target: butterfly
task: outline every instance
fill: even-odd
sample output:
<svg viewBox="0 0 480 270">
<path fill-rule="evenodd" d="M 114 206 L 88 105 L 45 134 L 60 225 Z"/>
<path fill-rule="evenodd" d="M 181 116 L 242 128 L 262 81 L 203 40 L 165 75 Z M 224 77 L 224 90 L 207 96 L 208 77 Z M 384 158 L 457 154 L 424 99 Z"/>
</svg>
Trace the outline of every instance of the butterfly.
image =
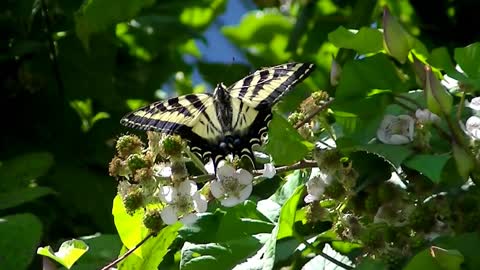
<svg viewBox="0 0 480 270">
<path fill-rule="evenodd" d="M 215 169 L 218 162 L 230 154 L 241 157 L 245 156 L 254 162 L 253 146 L 262 144 L 266 139 L 268 132 L 268 125 L 272 117 L 272 107 L 297 84 L 304 80 L 315 68 L 315 64 L 307 63 L 287 63 L 281 65 L 259 69 L 228 87 L 221 83 L 216 86 L 213 93 L 189 94 L 169 99 L 165 101 L 158 101 L 125 115 L 121 120 L 121 124 L 135 129 L 161 132 L 167 134 L 177 134 L 187 141 L 191 151 L 196 154 L 206 162 L 211 158 L 214 163 Z"/>
</svg>

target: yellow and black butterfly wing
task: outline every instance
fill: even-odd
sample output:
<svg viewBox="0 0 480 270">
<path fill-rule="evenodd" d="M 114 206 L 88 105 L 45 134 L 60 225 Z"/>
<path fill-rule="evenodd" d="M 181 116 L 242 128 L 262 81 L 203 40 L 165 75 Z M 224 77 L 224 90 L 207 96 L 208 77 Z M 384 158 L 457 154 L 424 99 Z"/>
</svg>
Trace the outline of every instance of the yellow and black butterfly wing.
<svg viewBox="0 0 480 270">
<path fill-rule="evenodd" d="M 184 130 L 193 128 L 199 121 L 204 111 L 212 104 L 213 100 L 211 94 L 191 94 L 169 99 L 165 101 L 158 101 L 130 113 L 125 116 L 121 119 L 121 124 L 130 127 L 141 130 L 157 131 L 167 134 L 181 134 Z"/>
<path fill-rule="evenodd" d="M 290 91 L 297 84 L 305 79 L 314 69 L 316 65 L 309 63 L 287 63 L 281 65 L 265 68 L 258 70 L 246 77 L 230 86 L 228 89 L 231 97 L 240 99 L 244 103 L 250 107 L 260 110 L 272 107 L 282 96 Z"/>
</svg>

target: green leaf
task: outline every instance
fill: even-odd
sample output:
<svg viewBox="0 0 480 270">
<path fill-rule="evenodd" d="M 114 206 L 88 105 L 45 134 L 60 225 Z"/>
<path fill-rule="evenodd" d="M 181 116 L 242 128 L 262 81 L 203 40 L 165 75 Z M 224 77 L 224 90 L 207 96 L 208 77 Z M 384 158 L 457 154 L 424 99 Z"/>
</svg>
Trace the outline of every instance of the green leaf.
<svg viewBox="0 0 480 270">
<path fill-rule="evenodd" d="M 277 164 L 290 164 L 302 159 L 310 150 L 314 146 L 304 140 L 286 119 L 277 113 L 273 113 L 273 118 L 269 125 L 269 139 L 266 148 L 267 152 L 272 156 L 273 161 Z"/>
<path fill-rule="evenodd" d="M 63 242 L 62 244 L 57 252 L 54 252 L 50 246 L 45 247 L 41 247 L 37 249 L 37 254 L 45 256 L 50 258 L 56 261 L 64 266 L 69 269 L 70 269 L 75 262 L 86 252 L 87 252 L 89 248 L 86 243 L 80 240 L 73 239 Z"/>
<path fill-rule="evenodd" d="M 82 237 L 79 239 L 86 243 L 89 248 L 88 252 L 83 255 L 75 264 L 75 269 L 81 266 L 90 266 L 90 269 L 99 269 L 107 264 L 117 258 L 122 246 L 123 246 L 120 239 L 118 235 L 110 234 L 94 234 L 96 235 Z"/>
<path fill-rule="evenodd" d="M 358 270 L 382 270 L 387 269 L 387 265 L 385 265 L 385 263 L 381 261 L 372 259 L 370 258 L 366 258 L 362 260 L 360 264 L 357 265 L 355 269 Z"/>
<path fill-rule="evenodd" d="M 433 245 L 430 249 L 431 255 L 435 260 L 442 268 L 442 269 L 449 270 L 458 270 L 462 269 L 461 264 L 463 263 L 464 259 L 463 255 L 457 250 L 450 250 L 444 249 L 434 246 Z"/>
<path fill-rule="evenodd" d="M 217 232 L 221 222 L 226 213 L 224 211 L 218 210 L 213 213 L 201 213 L 195 223 L 186 225 L 179 230 L 179 234 L 182 239 L 189 242 L 196 243 L 205 243 L 216 242 L 217 236 Z"/>
<path fill-rule="evenodd" d="M 480 67 L 478 64 L 480 61 L 480 42 L 476 42 L 467 46 L 463 48 L 456 48 L 454 54 L 454 58 L 457 63 L 468 76 L 468 77 L 472 79 L 476 79 L 480 78 Z"/>
<path fill-rule="evenodd" d="M 132 18 L 140 12 L 142 8 L 152 5 L 156 1 L 152 0 L 141 0 L 137 1 L 121 0 L 117 1 L 109 0 L 86 0 L 75 15 L 75 28 L 77 35 L 82 42 L 85 48 L 89 48 L 89 39 L 92 34 L 104 31 L 109 27 L 115 24 Z"/>
<path fill-rule="evenodd" d="M 342 100 L 356 98 L 363 98 L 379 92 L 373 90 L 385 90 L 395 92 L 406 92 L 408 89 L 405 79 L 402 78 L 394 65 L 385 54 L 376 54 L 376 55 L 358 60 L 348 62 L 343 66 L 341 76 L 338 87 L 337 86 L 336 98 Z"/>
<path fill-rule="evenodd" d="M 36 153 L 30 153 L 18 156 L 0 163 L 0 184 L 0 190 L 5 191 L 12 190 L 21 187 L 27 187 L 30 181 L 46 174 L 53 164 L 54 162 L 53 156 L 47 152 L 38 152 Z"/>
<path fill-rule="evenodd" d="M 112 213 L 114 217 L 114 222 L 121 240 L 124 245 L 129 249 L 134 247 L 146 237 L 149 233 L 143 224 L 143 218 L 144 210 L 138 210 L 132 215 L 127 214 L 123 203 L 121 198 L 117 194 L 113 201 L 113 206 Z M 134 252 L 137 256 L 142 257 L 142 250 L 144 249 L 139 248 Z"/>
<path fill-rule="evenodd" d="M 262 269 L 265 270 L 272 270 L 274 266 L 276 255 L 277 238 L 279 229 L 279 224 L 277 224 L 273 230 L 271 234 L 269 239 L 267 241 L 264 246 L 265 252 L 263 258 L 263 265 Z"/>
<path fill-rule="evenodd" d="M 154 270 L 158 269 L 158 265 L 162 262 L 164 257 L 168 252 L 171 245 L 176 238 L 179 230 L 182 225 L 181 223 L 175 223 L 177 224 L 170 225 L 162 229 L 156 236 L 152 237 L 145 242 L 139 249 L 141 249 L 141 258 L 138 253 L 134 252 L 132 258 L 128 257 L 120 264 L 119 270 L 133 269 Z M 127 251 L 123 250 L 125 252 Z"/>
<path fill-rule="evenodd" d="M 435 183 L 440 183 L 441 177 L 444 167 L 449 159 L 451 158 L 451 154 L 432 155 L 424 154 L 422 155 L 416 155 L 409 159 L 403 164 L 410 168 L 416 170 L 426 176 Z"/>
<path fill-rule="evenodd" d="M 55 192 L 51 188 L 45 187 L 25 187 L 27 188 L 18 189 L 10 191 L 0 193 L 0 210 L 14 207 L 34 200 L 41 197 L 49 194 L 53 194 Z"/>
<path fill-rule="evenodd" d="M 480 256 L 478 256 L 478 251 L 480 248 L 480 234 L 477 232 L 470 233 L 466 233 L 455 236 L 449 237 L 439 237 L 434 240 L 434 244 L 439 247 L 446 249 L 457 250 L 463 255 L 465 259 L 464 264 L 465 269 L 477 269 L 480 264 Z M 423 269 L 428 269 L 427 267 Z"/>
<path fill-rule="evenodd" d="M 384 50 L 383 45 L 383 38 L 382 33 L 378 29 L 374 29 L 365 27 L 360 28 L 360 30 L 349 30 L 341 26 L 334 31 L 328 34 L 329 41 L 333 43 L 336 47 L 350 49 L 354 50 L 360 54 L 376 53 Z"/>
<path fill-rule="evenodd" d="M 227 269 L 233 269 L 234 266 L 245 260 L 245 258 L 259 249 L 266 240 L 266 235 L 260 235 L 248 236 L 248 235 L 238 239 L 221 243 L 199 244 L 195 244 L 188 242 L 185 243 L 182 249 L 181 254 L 180 269 L 185 270 L 193 269 L 196 270 Z"/>
<path fill-rule="evenodd" d="M 36 248 L 40 242 L 42 231 L 42 225 L 40 220 L 35 216 L 31 214 L 18 214 L 0 218 L 0 233 L 1 237 L 0 244 L 1 264 L 1 269 L 16 269 L 20 270 L 27 269 L 34 256 Z"/>
<path fill-rule="evenodd" d="M 421 269 L 438 270 L 444 270 L 436 261 L 431 255 L 430 251 L 429 249 L 425 249 L 414 256 L 406 266 L 403 270 L 417 270 Z"/>
<path fill-rule="evenodd" d="M 379 156 L 388 162 L 394 167 L 399 167 L 403 161 L 413 154 L 413 151 L 408 147 L 400 145 L 376 144 L 366 144 L 368 145 L 357 146 L 356 149 L 365 151 L 369 153 L 372 153 Z"/>
<path fill-rule="evenodd" d="M 231 208 L 230 207 L 222 219 L 220 225 L 216 234 L 218 242 L 223 242 L 244 237 L 246 235 L 252 235 L 262 233 L 270 233 L 274 227 L 272 223 L 256 209 L 256 205 L 252 201 L 247 201 L 244 203 Z"/>
<path fill-rule="evenodd" d="M 305 264 L 302 268 L 304 270 L 327 269 L 337 270 L 341 270 L 345 269 L 345 268 L 332 262 L 328 260 L 323 256 L 317 255 L 312 259 Z M 352 263 L 347 256 L 345 256 L 335 251 L 327 244 L 323 249 L 323 253 L 324 253 L 338 261 L 343 263 L 347 265 L 351 265 Z"/>
<path fill-rule="evenodd" d="M 299 186 L 292 195 L 281 208 L 279 220 L 278 225 L 279 227 L 278 232 L 277 239 L 281 239 L 287 237 L 294 236 L 294 230 L 295 216 L 298 204 L 301 200 L 305 190 L 305 186 Z"/>
</svg>

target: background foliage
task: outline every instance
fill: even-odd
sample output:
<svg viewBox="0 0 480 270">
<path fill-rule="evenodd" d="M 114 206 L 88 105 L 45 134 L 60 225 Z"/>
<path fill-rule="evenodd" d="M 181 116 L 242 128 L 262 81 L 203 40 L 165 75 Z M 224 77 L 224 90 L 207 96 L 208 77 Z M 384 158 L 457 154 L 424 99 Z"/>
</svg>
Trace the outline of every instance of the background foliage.
<svg viewBox="0 0 480 270">
<path fill-rule="evenodd" d="M 324 0 L 312 1 L 240 1 L 248 11 L 237 24 L 223 25 L 220 17 L 229 4 L 226 0 L 202 1 L 122 0 L 7 0 L 0 3 L 0 84 L 0 110 L 2 117 L 0 146 L 0 269 L 40 269 L 43 258 L 34 254 L 37 247 L 51 245 L 56 249 L 65 240 L 83 236 L 90 248 L 73 269 L 96 269 L 117 257 L 123 248 L 112 218 L 112 202 L 116 192 L 116 182 L 107 173 L 108 163 L 113 156 L 116 136 L 128 131 L 119 125 L 119 119 L 127 112 L 149 102 L 165 97 L 208 90 L 218 82 L 232 83 L 255 68 L 279 64 L 293 60 L 317 63 L 317 71 L 278 107 L 281 112 L 293 111 L 310 92 L 320 89 L 328 91 L 337 100 L 332 106 L 337 121 L 348 136 L 336 144 L 344 148 L 376 153 L 398 167 L 411 154 L 407 148 L 375 149 L 365 143 L 373 136 L 391 96 L 378 94 L 366 97 L 371 89 L 387 89 L 393 92 L 404 92 L 413 88 L 416 82 L 401 80 L 393 75 L 400 64 L 382 53 L 369 57 L 362 62 L 351 61 L 356 57 L 383 50 L 381 33 L 371 30 L 381 26 L 382 5 L 388 5 L 391 11 L 423 45 L 418 51 L 428 51 L 444 71 L 452 71 L 451 58 L 455 48 L 461 48 L 479 40 L 480 31 L 476 22 L 480 3 L 468 0 L 427 2 L 423 1 Z M 307 179 L 300 171 L 288 177 L 284 186 L 265 202 L 283 206 L 279 221 L 292 226 L 276 226 L 250 202 L 229 211 L 219 210 L 208 215 L 195 228 L 183 228 L 176 238 L 158 237 L 151 244 L 156 253 L 149 262 L 133 256 L 123 264 L 124 269 L 155 269 L 161 261 L 161 269 L 202 269 L 208 267 L 213 255 L 226 270 L 239 264 L 263 246 L 268 250 L 263 259 L 265 269 L 289 264 L 292 268 L 317 269 L 309 257 L 294 251 L 300 243 L 287 228 L 292 228 L 295 220 L 283 211 L 295 211 L 304 191 L 301 184 Z M 213 24 L 221 25 L 221 33 L 234 47 L 244 61 L 236 62 L 229 56 L 221 62 L 208 62 L 200 47 L 216 48 L 218 40 L 207 39 L 204 33 Z M 405 167 L 422 172 L 435 183 L 446 180 L 450 187 L 457 186 L 458 173 L 451 177 L 441 175 L 443 167 L 451 165 L 452 160 L 439 157 L 434 160 L 416 155 L 417 160 L 406 162 Z M 475 269 L 480 265 L 472 251 L 480 245 L 476 227 L 462 230 L 471 234 L 443 240 L 445 247 L 460 251 L 465 268 Z M 462 61 L 473 86 L 478 75 L 477 52 L 455 51 L 455 62 Z M 379 177 L 382 169 L 373 174 L 367 174 L 380 165 L 388 168 L 388 163 L 358 154 L 350 158 L 364 165 L 365 177 Z M 342 64 L 344 76 L 334 93 L 329 81 L 332 54 Z M 274 184 L 266 183 L 256 189 L 257 200 L 269 197 L 282 180 L 276 178 Z M 417 254 L 409 269 L 419 269 L 431 263 L 427 251 Z M 338 242 L 336 250 L 347 254 L 355 248 L 349 242 Z M 366 260 L 360 269 L 382 269 L 382 264 Z M 322 223 L 307 232 L 324 232 L 328 226 Z M 162 235 L 173 236 L 179 228 L 170 227 Z M 354 36 L 345 29 L 362 29 Z M 432 170 L 421 164 L 434 164 Z M 252 231 L 234 230 L 251 227 Z M 336 239 L 326 234 L 325 239 Z M 285 157 L 284 163 L 293 161 Z M 460 269 L 450 265 L 448 269 Z"/>
</svg>

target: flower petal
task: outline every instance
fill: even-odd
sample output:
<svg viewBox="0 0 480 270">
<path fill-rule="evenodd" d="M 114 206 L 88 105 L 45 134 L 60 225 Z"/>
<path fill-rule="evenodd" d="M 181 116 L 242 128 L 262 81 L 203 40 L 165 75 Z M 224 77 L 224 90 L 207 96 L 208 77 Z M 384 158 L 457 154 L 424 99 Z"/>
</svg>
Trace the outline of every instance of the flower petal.
<svg viewBox="0 0 480 270">
<path fill-rule="evenodd" d="M 232 207 L 242 202 L 242 201 L 234 196 L 230 196 L 220 201 L 223 206 L 228 207 Z"/>
<path fill-rule="evenodd" d="M 223 161 L 220 161 L 218 165 L 216 174 L 218 179 L 221 180 L 226 178 L 233 177 L 235 173 L 235 171 L 234 167 L 222 160 Z"/>
<path fill-rule="evenodd" d="M 471 136 L 475 139 L 480 139 L 480 117 L 476 116 L 472 116 L 468 118 L 466 122 L 466 129 Z"/>
<path fill-rule="evenodd" d="M 176 223 L 178 219 L 177 215 L 177 211 L 175 207 L 170 205 L 169 205 L 165 207 L 160 214 L 162 219 L 165 224 L 170 225 Z"/>
<path fill-rule="evenodd" d="M 206 212 L 207 210 L 208 202 L 206 198 L 203 194 L 201 194 L 198 192 L 196 192 L 193 196 L 193 200 L 195 211 L 200 212 L 198 213 Z"/>
<path fill-rule="evenodd" d="M 251 173 L 244 169 L 238 169 L 236 172 L 236 177 L 239 183 L 244 184 L 242 185 L 247 185 L 252 183 L 253 176 Z"/>
<path fill-rule="evenodd" d="M 223 186 L 220 181 L 216 180 L 210 182 L 210 190 L 213 196 L 218 199 L 224 197 L 225 191 Z"/>
<path fill-rule="evenodd" d="M 210 174 L 215 174 L 215 171 L 213 161 L 214 160 L 210 159 L 209 160 L 205 165 L 205 170 Z"/>
<path fill-rule="evenodd" d="M 178 191 L 179 193 L 183 194 L 187 194 L 191 196 L 198 190 L 197 185 L 194 181 L 189 180 L 185 180 L 179 184 Z"/>
<path fill-rule="evenodd" d="M 480 111 L 480 97 L 477 97 L 473 98 L 470 102 L 466 101 L 465 105 L 475 111 Z"/>
<path fill-rule="evenodd" d="M 176 189 L 171 186 L 164 186 L 160 188 L 159 197 L 162 202 L 168 203 L 172 203 L 178 195 Z"/>
<path fill-rule="evenodd" d="M 248 184 L 240 191 L 239 196 L 239 200 L 242 202 L 246 200 L 251 195 L 253 188 L 252 184 Z"/>
<path fill-rule="evenodd" d="M 195 213 L 190 213 L 185 215 L 184 215 L 182 219 L 180 221 L 185 225 L 191 225 L 195 223 L 198 219 L 199 218 L 197 214 Z"/>
<path fill-rule="evenodd" d="M 264 171 L 262 175 L 264 177 L 269 179 L 274 177 L 276 173 L 276 169 L 274 165 L 271 163 L 266 163 L 268 164 L 264 164 Z"/>
</svg>

